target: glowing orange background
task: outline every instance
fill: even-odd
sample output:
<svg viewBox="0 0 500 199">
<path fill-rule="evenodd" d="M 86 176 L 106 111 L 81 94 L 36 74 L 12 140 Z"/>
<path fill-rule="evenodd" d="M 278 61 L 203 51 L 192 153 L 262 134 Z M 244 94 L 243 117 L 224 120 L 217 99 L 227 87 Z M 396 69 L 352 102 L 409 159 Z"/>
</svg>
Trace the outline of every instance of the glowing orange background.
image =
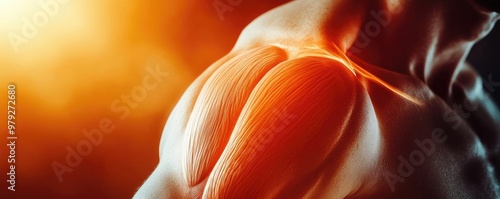
<svg viewBox="0 0 500 199">
<path fill-rule="evenodd" d="M 170 111 L 186 88 L 206 67 L 229 51 L 243 27 L 260 14 L 287 1 L 245 1 L 234 7 L 234 11 L 224 13 L 224 21 L 220 20 L 210 0 L 198 1 L 135 1 L 131 0 L 115 1 L 83 1 L 71 0 L 60 7 L 54 16 L 50 16 L 46 24 L 38 29 L 38 33 L 26 43 L 19 46 L 19 52 L 15 52 L 9 41 L 8 33 L 21 34 L 21 28 L 24 24 L 23 17 L 29 18 L 43 10 L 34 0 L 0 0 L 0 109 L 6 113 L 0 113 L 0 173 L 7 173 L 7 134 L 6 130 L 7 84 L 14 81 L 17 86 L 17 114 L 16 192 L 7 191 L 6 175 L 0 175 L 0 198 L 130 198 L 137 189 L 152 171 L 158 160 L 158 144 L 162 129 Z M 97 128 L 102 118 L 110 118 L 116 128 L 114 132 L 105 135 L 101 144 L 93 147 L 92 152 L 70 173 L 64 173 L 62 182 L 58 181 L 51 164 L 55 161 L 65 164 L 67 146 L 74 148 L 83 140 L 88 140 L 81 132 Z M 140 85 L 147 74 L 146 66 L 157 66 L 169 74 L 157 88 L 148 92 L 146 98 L 138 103 L 138 108 L 131 108 L 129 116 L 120 121 L 121 112 L 113 112 L 109 106 L 123 94 L 129 94 L 133 88 Z"/>
</svg>

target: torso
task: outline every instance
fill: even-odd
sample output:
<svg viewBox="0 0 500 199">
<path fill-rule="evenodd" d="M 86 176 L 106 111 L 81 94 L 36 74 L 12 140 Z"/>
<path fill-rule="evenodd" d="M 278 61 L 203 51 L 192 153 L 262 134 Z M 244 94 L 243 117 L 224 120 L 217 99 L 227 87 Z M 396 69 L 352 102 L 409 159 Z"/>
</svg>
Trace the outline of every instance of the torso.
<svg viewBox="0 0 500 199">
<path fill-rule="evenodd" d="M 494 114 L 498 114 L 497 109 L 486 111 L 484 104 L 493 103 L 485 98 L 469 97 L 457 97 L 461 93 L 454 93 L 448 98 L 434 95 L 430 88 L 417 79 L 377 69 L 362 63 L 357 63 L 376 76 L 405 93 L 418 99 L 421 104 L 417 104 L 406 99 L 375 82 L 359 76 L 359 84 L 365 85 L 361 88 L 369 97 L 369 103 L 361 106 L 373 107 L 374 111 L 366 116 L 378 122 L 379 129 L 367 129 L 380 134 L 381 139 L 375 144 L 380 146 L 379 160 L 374 165 L 373 175 L 361 184 L 369 185 L 351 193 L 345 198 L 496 198 L 500 196 L 498 189 L 496 173 L 499 166 L 496 152 L 498 148 L 499 118 L 494 118 Z M 191 112 L 194 104 L 206 80 L 224 63 L 233 57 L 230 55 L 211 67 L 194 83 L 183 97 L 182 103 L 172 113 L 174 117 L 173 122 L 187 125 L 188 120 L 176 119 Z M 192 188 L 188 188 L 178 184 L 182 196 L 201 197 L 206 181 L 206 179 Z M 184 148 L 175 149 L 172 145 L 178 145 L 182 129 L 172 131 L 163 137 L 169 137 L 168 149 L 179 152 Z M 461 105 L 464 114 L 459 117 L 453 109 L 453 104 Z M 475 86 L 464 86 L 461 81 L 456 83 L 467 90 Z M 471 71 L 467 68 L 462 72 L 466 75 L 470 75 Z M 178 175 L 173 181 L 181 181 L 183 177 Z M 177 170 L 170 165 L 168 169 Z M 343 165 L 350 168 L 355 165 Z M 405 165 L 401 172 L 400 165 Z M 164 147 L 163 153 L 168 153 Z M 229 79 L 226 83 L 233 81 Z"/>
</svg>

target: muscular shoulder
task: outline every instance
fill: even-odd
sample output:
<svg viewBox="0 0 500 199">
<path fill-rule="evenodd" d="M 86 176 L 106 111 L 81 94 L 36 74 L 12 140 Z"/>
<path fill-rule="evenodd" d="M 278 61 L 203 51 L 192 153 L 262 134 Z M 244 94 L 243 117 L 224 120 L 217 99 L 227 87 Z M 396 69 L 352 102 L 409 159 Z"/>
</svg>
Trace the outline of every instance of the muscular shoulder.
<svg viewBox="0 0 500 199">
<path fill-rule="evenodd" d="M 207 177 L 207 186 L 205 196 L 214 197 L 270 196 L 271 192 L 275 196 L 282 196 L 307 193 L 314 189 L 313 184 L 320 183 L 317 175 L 330 174 L 342 175 L 353 171 L 342 170 L 340 166 L 350 161 L 346 154 L 356 154 L 351 149 L 358 142 L 365 120 L 363 115 L 367 109 L 363 108 L 367 99 L 363 89 L 351 71 L 340 62 L 322 57 L 311 57 L 288 58 L 278 61 L 268 61 L 269 65 L 260 62 L 267 59 L 263 55 L 270 56 L 276 47 L 269 47 L 242 53 L 218 68 L 207 81 L 199 96 L 186 129 L 186 135 L 190 144 L 186 146 L 185 167 L 186 180 L 194 184 Z M 328 181 L 320 186 L 322 191 L 335 182 Z M 326 168 L 320 172 L 313 171 L 321 166 Z M 349 192 L 347 188 L 337 194 Z M 245 71 L 243 75 L 237 75 L 240 71 Z M 345 185 L 335 184 L 341 188 Z M 261 179 L 272 179 L 265 182 Z"/>
<path fill-rule="evenodd" d="M 343 64 L 333 59 L 312 56 L 298 57 L 290 57 L 287 51 L 275 46 L 263 46 L 233 53 L 213 65 L 190 86 L 170 116 L 163 134 L 164 144 L 161 165 L 168 165 L 170 172 L 179 183 L 180 190 L 207 183 L 203 194 L 209 198 L 251 196 L 276 196 L 297 195 L 321 191 L 328 192 L 327 186 L 350 187 L 337 194 L 345 194 L 352 189 L 353 184 L 333 180 L 341 176 L 358 175 L 359 171 L 349 167 L 339 166 L 353 161 L 353 157 L 360 158 L 373 157 L 375 139 L 360 132 L 366 132 L 370 122 L 372 127 L 377 126 L 366 117 L 370 112 L 367 94 L 352 72 Z M 359 137 L 370 138 L 371 142 L 360 141 Z M 332 181 L 326 181 L 319 175 L 326 175 Z M 265 182 L 261 179 L 272 179 Z"/>
</svg>

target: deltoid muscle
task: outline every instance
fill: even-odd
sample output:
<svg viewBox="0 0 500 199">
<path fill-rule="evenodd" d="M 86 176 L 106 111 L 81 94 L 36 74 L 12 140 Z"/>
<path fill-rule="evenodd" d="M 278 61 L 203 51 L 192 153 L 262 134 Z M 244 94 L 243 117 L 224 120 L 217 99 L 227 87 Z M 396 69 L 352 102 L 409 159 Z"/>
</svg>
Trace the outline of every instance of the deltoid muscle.
<svg viewBox="0 0 500 199">
<path fill-rule="evenodd" d="M 367 105 L 367 96 L 355 75 L 360 75 L 384 85 L 386 84 L 353 64 L 339 51 L 339 56 L 335 56 L 317 47 L 304 48 L 288 51 L 274 45 L 253 48 L 240 53 L 219 65 L 204 83 L 196 98 L 192 111 L 187 119 L 181 153 L 182 175 L 187 185 L 192 186 L 206 182 L 203 192 L 203 198 L 258 198 L 268 196 L 280 197 L 317 196 L 325 196 L 338 197 L 358 187 L 364 172 L 374 163 L 379 149 L 376 130 L 378 125 L 368 117 L 373 109 Z M 417 101 L 387 85 L 388 89 L 416 103 Z M 341 166 L 350 162 L 356 162 L 357 168 L 348 168 Z M 371 133 L 367 133 L 365 129 L 370 129 Z"/>
</svg>

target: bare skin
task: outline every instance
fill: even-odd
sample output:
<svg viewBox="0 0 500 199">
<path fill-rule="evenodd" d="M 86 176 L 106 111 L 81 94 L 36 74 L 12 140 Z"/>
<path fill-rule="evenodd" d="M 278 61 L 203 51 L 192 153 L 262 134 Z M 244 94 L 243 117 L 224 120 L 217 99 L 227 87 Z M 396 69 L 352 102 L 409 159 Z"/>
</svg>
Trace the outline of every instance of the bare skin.
<svg viewBox="0 0 500 199">
<path fill-rule="evenodd" d="M 246 28 L 232 51 L 208 68 L 187 90 L 171 114 L 164 130 L 160 148 L 160 163 L 151 176 L 139 190 L 134 198 L 500 198 L 498 182 L 500 175 L 500 112 L 483 89 L 480 77 L 464 60 L 473 44 L 487 34 L 498 18 L 498 14 L 490 11 L 471 0 L 424 0 L 420 1 L 388 0 L 355 1 L 349 0 L 292 1 L 259 17 Z M 359 39 L 369 23 L 377 20 L 371 12 L 386 12 L 385 26 L 378 21 L 381 29 L 377 34 L 371 34 L 369 45 L 360 45 Z"/>
</svg>

